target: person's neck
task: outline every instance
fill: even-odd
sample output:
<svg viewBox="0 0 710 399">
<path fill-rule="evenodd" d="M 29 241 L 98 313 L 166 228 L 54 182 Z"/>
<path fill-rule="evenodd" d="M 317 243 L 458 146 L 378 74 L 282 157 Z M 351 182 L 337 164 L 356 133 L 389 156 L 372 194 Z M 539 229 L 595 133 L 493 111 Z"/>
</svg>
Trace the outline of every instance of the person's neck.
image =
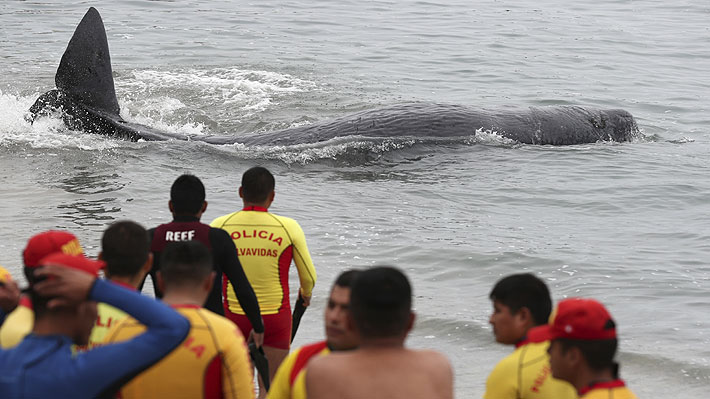
<svg viewBox="0 0 710 399">
<path fill-rule="evenodd" d="M 71 317 L 65 313 L 47 313 L 42 316 L 35 319 L 32 331 L 32 333 L 38 336 L 59 335 L 63 335 L 73 339 L 73 321 Z"/>
<path fill-rule="evenodd" d="M 269 201 L 260 202 L 260 203 L 253 202 L 243 201 L 243 208 L 253 207 L 257 207 L 262 208 L 269 210 L 268 209 L 270 205 Z"/>
<path fill-rule="evenodd" d="M 165 292 L 162 301 L 167 304 L 172 306 L 191 305 L 202 307 L 207 299 L 207 293 L 201 292 L 195 292 L 195 289 L 190 290 L 173 289 Z"/>
<path fill-rule="evenodd" d="M 391 349 L 404 349 L 405 337 L 380 337 L 376 338 L 362 338 L 359 349 L 370 349 L 374 350 Z"/>
<path fill-rule="evenodd" d="M 196 214 L 182 213 L 178 213 L 172 212 L 173 217 L 173 221 L 177 222 L 196 221 L 200 221 L 202 213 Z"/>
<path fill-rule="evenodd" d="M 614 381 L 616 378 L 613 373 L 610 369 L 600 370 L 602 371 L 593 370 L 587 367 L 582 370 L 578 375 L 573 384 L 578 392 L 587 387 L 593 384 L 597 383 Z"/>
<path fill-rule="evenodd" d="M 142 277 L 140 278 L 136 277 L 138 276 L 133 277 L 123 276 L 109 276 L 108 279 L 110 281 L 124 285 L 129 286 L 137 290 L 137 289 L 140 284 L 142 280 Z"/>
</svg>

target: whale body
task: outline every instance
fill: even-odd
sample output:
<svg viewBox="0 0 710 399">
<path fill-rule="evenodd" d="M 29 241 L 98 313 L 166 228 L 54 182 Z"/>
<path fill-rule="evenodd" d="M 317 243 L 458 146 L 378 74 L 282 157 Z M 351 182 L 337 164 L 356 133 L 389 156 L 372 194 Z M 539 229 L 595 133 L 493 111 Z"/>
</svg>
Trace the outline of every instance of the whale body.
<svg viewBox="0 0 710 399">
<path fill-rule="evenodd" d="M 55 77 L 56 88 L 41 95 L 30 108 L 30 120 L 59 110 L 67 128 L 134 141 L 141 140 L 198 140 L 213 144 L 286 145 L 317 143 L 340 137 L 356 136 L 378 138 L 409 137 L 432 137 L 436 138 L 471 137 L 483 131 L 497 134 L 520 143 L 550 145 L 570 145 L 605 141 L 626 142 L 639 135 L 638 127 L 631 113 L 621 109 L 602 109 L 579 106 L 514 107 L 490 109 L 448 104 L 416 103 L 396 104 L 299 127 L 263 133 L 240 136 L 188 136 L 164 131 L 126 121 L 119 115 L 120 108 L 116 97 L 107 38 L 101 16 L 95 8 L 91 7 L 78 25 L 62 58 Z"/>
</svg>

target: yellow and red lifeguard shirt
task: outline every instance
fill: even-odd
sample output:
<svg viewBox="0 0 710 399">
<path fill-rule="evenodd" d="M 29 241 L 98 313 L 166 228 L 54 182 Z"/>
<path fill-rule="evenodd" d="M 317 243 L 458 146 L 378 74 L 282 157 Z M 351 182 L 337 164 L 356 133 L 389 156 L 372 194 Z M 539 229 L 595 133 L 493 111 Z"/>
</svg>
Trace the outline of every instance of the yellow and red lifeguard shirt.
<svg viewBox="0 0 710 399">
<path fill-rule="evenodd" d="M 117 308 L 103 302 L 99 302 L 97 305 L 97 317 L 93 328 L 90 335 L 88 345 L 85 347 L 76 347 L 80 350 L 87 350 L 104 344 L 105 337 L 110 328 L 129 316 L 128 314 Z M 113 283 L 135 291 L 135 287 L 115 281 L 110 281 Z"/>
<path fill-rule="evenodd" d="M 209 225 L 225 230 L 232 238 L 237 248 L 238 256 L 247 277 L 258 299 L 262 315 L 276 314 L 284 308 L 290 309 L 289 295 L 288 272 L 292 259 L 295 264 L 299 275 L 301 293 L 306 296 L 311 296 L 316 279 L 316 273 L 308 250 L 304 233 L 300 226 L 295 220 L 268 212 L 266 208 L 252 206 L 216 219 Z M 225 304 L 233 314 L 245 315 L 236 298 L 230 283 L 225 279 L 223 293 L 225 293 Z"/>
<path fill-rule="evenodd" d="M 536 398 L 577 399 L 577 395 L 573 386 L 566 382 L 552 377 L 547 350 L 549 346 L 549 341 L 534 343 L 524 341 L 517 344 L 514 352 L 503 359 L 497 364 L 487 379 L 484 399 L 528 399 Z"/>
<path fill-rule="evenodd" d="M 580 391 L 580 399 L 638 399 L 625 385 L 623 380 L 618 379 L 613 381 L 597 383 L 585 388 Z"/>
<path fill-rule="evenodd" d="M 254 390 L 252 368 L 242 334 L 232 322 L 225 318 L 198 306 L 186 305 L 173 307 L 189 320 L 191 327 L 187 338 L 174 350 L 157 363 L 135 377 L 121 388 L 120 395 L 121 399 L 140 398 L 228 398 L 233 399 L 254 398 Z M 115 325 L 106 335 L 106 343 L 125 341 L 145 331 L 145 327 L 134 319 L 129 317 Z"/>
<path fill-rule="evenodd" d="M 34 325 L 34 314 L 31 301 L 27 295 L 21 295 L 18 306 L 6 317 L 4 322 L 0 328 L 0 346 L 3 349 L 9 349 L 15 347 L 24 339 L 26 335 L 30 334 Z"/>
<path fill-rule="evenodd" d="M 308 362 L 313 358 L 326 355 L 331 352 L 327 345 L 325 340 L 317 343 L 304 346 L 289 354 L 280 365 L 274 377 L 267 395 L 267 399 L 306 399 L 305 370 Z"/>
</svg>

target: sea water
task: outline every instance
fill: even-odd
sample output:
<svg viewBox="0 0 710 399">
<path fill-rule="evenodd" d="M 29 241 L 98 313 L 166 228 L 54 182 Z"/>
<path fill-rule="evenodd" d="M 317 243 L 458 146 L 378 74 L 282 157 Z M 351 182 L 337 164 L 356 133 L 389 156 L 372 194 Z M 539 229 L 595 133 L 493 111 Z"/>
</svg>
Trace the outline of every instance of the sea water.
<svg viewBox="0 0 710 399">
<path fill-rule="evenodd" d="M 607 305 L 619 325 L 621 374 L 640 397 L 697 398 L 710 389 L 710 135 L 710 27 L 710 4 L 686 0 L 514 1 L 267 1 L 93 1 L 106 25 L 121 115 L 131 121 L 189 135 L 215 134 L 240 135 L 297 126 L 383 105 L 416 101 L 462 104 L 474 107 L 522 107 L 567 104 L 626 109 L 635 116 L 644 136 L 629 143 L 600 143 L 561 147 L 519 145 L 488 131 L 450 140 L 404 137 L 380 139 L 342 138 L 311 145 L 247 147 L 240 145 L 211 146 L 197 142 L 127 142 L 65 129 L 58 116 L 28 124 L 23 117 L 38 95 L 54 87 L 53 78 L 63 51 L 89 4 L 82 1 L 0 2 L 0 182 L 1 188 L 0 261 L 21 281 L 21 252 L 29 236 L 48 228 L 74 231 L 90 255 L 98 254 L 101 231 L 112 221 L 131 218 L 150 228 L 170 220 L 167 204 L 171 182 L 181 173 L 193 173 L 202 178 L 208 190 L 206 221 L 241 207 L 237 192 L 242 171 L 258 163 L 277 175 L 276 199 L 271 211 L 298 219 L 304 230 L 319 275 L 312 307 L 306 312 L 295 345 L 323 339 L 322 313 L 333 277 L 345 269 L 387 264 L 405 269 L 414 286 L 417 323 L 408 342 L 411 347 L 437 349 L 454 363 L 457 397 L 481 397 L 491 367 L 513 349 L 495 343 L 488 322 L 490 289 L 498 279 L 510 273 L 533 272 L 548 283 L 555 300 L 573 296 L 595 297 Z M 292 292 L 296 292 L 297 277 L 291 273 Z"/>
</svg>

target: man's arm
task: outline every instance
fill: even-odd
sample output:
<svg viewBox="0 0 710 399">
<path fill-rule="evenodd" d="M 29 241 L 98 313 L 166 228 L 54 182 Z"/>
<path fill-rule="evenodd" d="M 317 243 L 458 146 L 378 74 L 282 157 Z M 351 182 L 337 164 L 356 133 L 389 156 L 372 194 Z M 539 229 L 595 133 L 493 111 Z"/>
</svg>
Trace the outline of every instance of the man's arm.
<svg viewBox="0 0 710 399">
<path fill-rule="evenodd" d="M 19 302 L 20 294 L 19 288 L 13 280 L 9 279 L 3 283 L 0 283 L 0 325 L 2 325 L 7 315 L 11 313 L 17 306 Z"/>
<path fill-rule="evenodd" d="M 255 397 L 251 362 L 241 333 L 234 325 L 233 331 L 224 334 L 225 342 L 222 354 L 223 357 L 222 368 L 223 399 L 251 399 Z"/>
<path fill-rule="evenodd" d="M 286 219 L 282 221 L 287 229 L 293 243 L 293 257 L 299 277 L 300 285 L 300 289 L 299 294 L 303 297 L 305 306 L 309 306 L 313 288 L 317 278 L 316 272 L 306 242 L 305 235 L 299 224 L 293 219 L 283 218 Z"/>
<path fill-rule="evenodd" d="M 77 270 L 59 266 L 45 266 L 34 275 L 51 275 L 53 278 L 42 281 L 34 287 L 41 295 L 53 297 L 58 295 L 62 298 L 50 300 L 47 306 L 51 307 L 74 302 L 86 297 L 87 275 L 90 289 L 88 299 L 113 305 L 129 314 L 147 327 L 145 332 L 128 341 L 99 347 L 76 356 L 73 365 L 77 389 L 88 396 L 96 397 L 103 393 L 115 391 L 126 382 L 161 359 L 181 343 L 187 335 L 190 327 L 188 320 L 161 302 L 141 295 L 133 291 L 103 280 L 97 279 L 86 273 Z"/>
<path fill-rule="evenodd" d="M 263 333 L 264 329 L 258 301 L 253 289 L 246 276 L 238 257 L 236 246 L 226 231 L 212 227 L 210 230 L 210 241 L 212 244 L 213 255 L 216 263 L 221 270 L 227 277 L 231 283 L 237 298 L 241 306 L 251 323 L 255 333 Z"/>
<path fill-rule="evenodd" d="M 157 281 L 157 272 L 160 268 L 161 252 L 152 251 L 152 246 L 155 232 L 157 228 L 153 228 L 148 230 L 148 234 L 150 242 L 149 245 L 151 249 L 153 256 L 153 262 L 150 270 L 148 274 L 151 278 L 153 284 L 154 292 L 156 298 L 162 298 L 163 294 L 158 286 Z M 138 290 L 140 292 L 142 291 L 143 285 L 147 276 L 143 280 L 143 281 Z"/>
</svg>

